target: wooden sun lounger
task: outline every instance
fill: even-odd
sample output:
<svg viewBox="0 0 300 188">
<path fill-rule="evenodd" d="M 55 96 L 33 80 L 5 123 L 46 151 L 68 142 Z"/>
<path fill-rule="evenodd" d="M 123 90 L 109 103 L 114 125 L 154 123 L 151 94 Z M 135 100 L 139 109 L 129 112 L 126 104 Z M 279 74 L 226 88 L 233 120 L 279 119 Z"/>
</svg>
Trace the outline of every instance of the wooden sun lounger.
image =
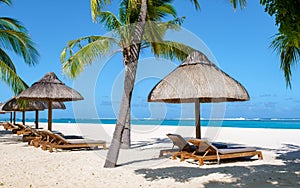
<svg viewBox="0 0 300 188">
<path fill-rule="evenodd" d="M 53 152 L 53 149 L 67 149 L 86 148 L 96 148 L 102 145 L 103 149 L 106 149 L 106 142 L 102 140 L 82 139 L 66 139 L 59 135 L 47 130 L 43 130 L 41 131 L 37 131 L 42 135 L 43 135 L 41 138 L 33 140 L 31 145 L 40 146 L 41 146 L 43 150 L 45 150 L 49 149 L 50 152 Z"/>
<path fill-rule="evenodd" d="M 192 159 L 198 161 L 199 165 L 203 165 L 205 161 L 211 161 L 216 160 L 220 165 L 220 160 L 225 159 L 245 157 L 252 157 L 257 155 L 259 159 L 263 159 L 261 151 L 257 151 L 256 148 L 245 147 L 241 147 L 229 148 L 225 145 L 221 144 L 213 144 L 201 139 L 191 139 L 187 141 L 180 135 L 176 134 L 166 134 L 171 139 L 173 143 L 173 147 L 176 146 L 179 148 L 177 151 L 165 150 L 171 154 L 174 161 L 178 157 L 180 157 L 180 161 L 184 161 L 186 159 Z M 164 151 L 161 151 L 160 156 L 162 156 Z"/>
<path fill-rule="evenodd" d="M 181 160 L 182 161 L 188 158 L 189 159 L 193 159 L 197 161 L 199 161 L 199 165 L 203 165 L 205 160 L 206 161 L 211 161 L 216 160 L 218 164 L 220 164 L 220 160 L 225 159 L 237 158 L 246 157 L 252 157 L 257 155 L 259 159 L 263 159 L 262 153 L 261 151 L 257 151 L 256 148 L 250 147 L 236 147 L 220 149 L 214 146 L 210 143 L 204 140 L 198 139 L 192 139 L 188 141 L 194 144 L 197 148 L 198 149 L 194 152 L 190 153 L 191 152 L 183 152 L 175 154 L 173 157 L 180 156 Z"/>
<path fill-rule="evenodd" d="M 19 129 L 19 127 L 9 122 L 5 122 L 2 124 L 5 130 L 10 130 Z"/>
</svg>

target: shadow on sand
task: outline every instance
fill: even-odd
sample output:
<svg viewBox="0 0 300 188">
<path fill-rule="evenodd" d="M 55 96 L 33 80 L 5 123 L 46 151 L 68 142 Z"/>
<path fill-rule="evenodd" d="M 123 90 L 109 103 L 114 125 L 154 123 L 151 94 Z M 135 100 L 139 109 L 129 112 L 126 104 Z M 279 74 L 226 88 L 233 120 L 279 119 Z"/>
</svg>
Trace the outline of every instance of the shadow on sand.
<svg viewBox="0 0 300 188">
<path fill-rule="evenodd" d="M 153 169 L 149 168 L 146 168 L 135 170 L 135 174 L 143 175 L 146 180 L 151 181 L 159 180 L 168 178 L 172 178 L 177 182 L 186 182 L 191 180 L 191 179 L 203 176 L 207 176 L 216 173 L 221 174 L 225 174 L 230 177 L 236 180 L 236 181 L 228 183 L 229 182 L 220 182 L 216 180 L 205 183 L 205 187 L 278 187 L 282 186 L 293 187 L 300 187 L 300 147 L 295 145 L 285 144 L 281 150 L 276 152 L 278 156 L 275 158 L 282 161 L 284 165 L 274 165 L 266 164 L 251 166 L 229 166 L 231 167 L 214 164 L 216 168 L 188 167 L 170 167 Z"/>
<path fill-rule="evenodd" d="M 21 137 L 14 134 L 11 134 L 13 133 L 9 130 L 0 130 L 0 142 L 6 144 L 17 144 L 21 142 L 22 142 L 22 138 Z"/>
</svg>

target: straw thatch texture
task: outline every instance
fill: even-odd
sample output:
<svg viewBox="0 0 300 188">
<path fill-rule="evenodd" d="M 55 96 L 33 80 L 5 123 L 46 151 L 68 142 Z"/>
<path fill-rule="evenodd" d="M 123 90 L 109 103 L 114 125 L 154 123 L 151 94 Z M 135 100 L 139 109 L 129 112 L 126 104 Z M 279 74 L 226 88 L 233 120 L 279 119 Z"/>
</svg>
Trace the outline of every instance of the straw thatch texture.
<svg viewBox="0 0 300 188">
<path fill-rule="evenodd" d="M 2 107 L 3 108 L 4 103 L 0 103 L 0 114 L 5 114 L 7 112 L 3 111 Z"/>
<path fill-rule="evenodd" d="M 33 85 L 22 92 L 17 96 L 17 99 L 23 99 L 34 100 L 47 101 L 48 103 L 47 108 L 48 106 L 48 130 L 52 130 L 52 114 L 53 102 L 74 101 L 79 100 L 83 100 L 83 98 L 78 92 L 62 83 L 53 72 L 48 72 L 42 79 L 37 82 L 36 81 Z"/>
<path fill-rule="evenodd" d="M 53 102 L 52 105 L 52 109 L 66 109 L 66 107 L 64 103 L 62 102 Z M 45 107 L 45 109 L 46 109 L 50 108 L 48 107 L 48 103 L 47 103 L 43 101 L 43 103 Z"/>
<path fill-rule="evenodd" d="M 249 96 L 245 88 L 237 81 L 228 75 L 208 60 L 208 58 L 202 53 L 198 51 L 194 51 L 193 53 L 189 55 L 185 61 L 177 68 L 162 80 L 153 88 L 148 97 L 148 102 L 157 102 L 180 103 L 190 103 L 195 102 L 195 99 L 199 99 L 201 103 L 219 102 L 232 101 L 244 101 L 249 100 Z"/>
<path fill-rule="evenodd" d="M 43 110 L 45 109 L 45 105 L 42 102 L 38 101 L 30 100 L 32 101 L 18 100 L 14 97 L 4 103 L 2 109 L 5 111 L 28 111 Z"/>
<path fill-rule="evenodd" d="M 2 105 L 0 109 L 7 112 L 8 111 L 31 111 L 48 109 L 48 103 L 43 102 L 35 100 L 17 100 L 16 97 L 13 97 Z M 53 102 L 53 104 L 52 108 L 55 109 L 66 109 L 64 103 L 60 102 Z"/>
<path fill-rule="evenodd" d="M 19 99 L 31 99 L 49 101 L 71 101 L 82 100 L 83 98 L 78 92 L 62 83 L 53 72 L 48 72 L 42 79 L 37 82 L 36 81 L 33 85 L 22 92 L 16 97 Z"/>
</svg>

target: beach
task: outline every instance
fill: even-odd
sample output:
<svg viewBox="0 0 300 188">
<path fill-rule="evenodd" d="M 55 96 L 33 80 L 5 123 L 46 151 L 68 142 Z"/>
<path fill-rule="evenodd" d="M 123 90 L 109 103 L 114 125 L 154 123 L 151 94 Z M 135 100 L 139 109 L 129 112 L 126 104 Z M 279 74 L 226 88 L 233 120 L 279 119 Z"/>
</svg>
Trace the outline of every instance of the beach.
<svg viewBox="0 0 300 188">
<path fill-rule="evenodd" d="M 0 170 L 0 187 L 128 187 L 248 187 L 274 187 L 279 186 L 300 187 L 300 129 L 266 129 L 258 128 L 202 127 L 203 136 L 209 138 L 210 141 L 224 143 L 230 146 L 245 146 L 256 147 L 263 155 L 263 160 L 258 160 L 257 155 L 250 160 L 233 160 L 223 162 L 219 165 L 213 162 L 206 163 L 202 167 L 196 162 L 187 159 L 181 163 L 179 159 L 173 161 L 169 156 L 159 157 L 160 150 L 172 148 L 172 142 L 167 138 L 166 133 L 176 133 L 181 135 L 186 139 L 193 138 L 195 134 L 195 128 L 191 126 L 176 126 L 132 125 L 132 150 L 120 150 L 117 168 L 103 168 L 107 152 L 101 148 L 94 150 L 81 150 L 71 151 L 59 150 L 51 153 L 28 145 L 27 142 L 22 142 L 22 137 L 5 130 L 0 125 L 0 155 L 2 159 Z M 58 130 L 66 135 L 82 135 L 89 138 L 105 140 L 109 146 L 115 125 L 96 124 L 53 123 L 53 130 Z M 40 127 L 47 127 L 43 122 Z"/>
</svg>

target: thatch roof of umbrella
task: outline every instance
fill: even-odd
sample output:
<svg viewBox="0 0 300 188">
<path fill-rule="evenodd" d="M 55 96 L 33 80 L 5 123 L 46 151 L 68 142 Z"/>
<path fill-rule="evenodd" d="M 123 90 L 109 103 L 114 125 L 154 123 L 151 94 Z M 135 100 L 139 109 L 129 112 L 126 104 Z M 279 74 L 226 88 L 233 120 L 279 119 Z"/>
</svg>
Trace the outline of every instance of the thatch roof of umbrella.
<svg viewBox="0 0 300 188">
<path fill-rule="evenodd" d="M 23 115 L 22 120 L 23 124 L 25 124 L 25 111 L 36 111 L 36 124 L 38 120 L 38 111 L 45 110 L 43 109 L 48 109 L 48 103 L 43 102 L 36 100 L 28 100 L 16 99 L 16 97 L 13 97 L 3 104 L 2 109 L 2 110 L 7 111 L 16 111 L 23 112 L 22 117 Z M 64 103 L 60 102 L 54 102 L 52 108 L 55 109 L 66 109 Z"/>
<path fill-rule="evenodd" d="M 14 97 L 5 102 L 2 108 L 5 111 L 27 111 L 44 110 L 45 108 L 45 106 L 42 102 L 34 100 L 27 101 L 23 100 L 17 100 L 16 97 Z"/>
<path fill-rule="evenodd" d="M 5 111 L 17 111 L 22 112 L 22 122 L 25 126 L 25 111 L 31 111 L 44 110 L 45 108 L 44 104 L 41 102 L 37 101 L 33 101 L 17 100 L 16 97 L 12 97 L 12 98 L 5 102 L 2 108 Z M 14 114 L 14 120 L 15 118 L 15 112 Z"/>
<path fill-rule="evenodd" d="M 0 114 L 5 114 L 6 112 L 7 111 L 3 111 L 2 108 L 4 104 L 5 103 L 0 103 Z"/>
<path fill-rule="evenodd" d="M 83 100 L 83 97 L 78 92 L 71 88 L 67 86 L 57 78 L 57 77 L 54 72 L 49 72 L 41 79 L 33 84 L 31 84 L 33 85 L 22 92 L 16 97 L 19 99 L 31 99 L 45 101 L 70 101 Z"/>
<path fill-rule="evenodd" d="M 70 101 L 83 100 L 83 97 L 78 92 L 71 88 L 67 86 L 57 78 L 57 76 L 52 72 L 48 72 L 44 77 L 22 92 L 16 97 L 19 99 L 27 99 L 34 100 L 47 101 L 49 106 L 48 115 L 48 129 L 51 130 L 52 126 L 52 102 L 56 101 L 61 102 L 66 101 Z"/>
<path fill-rule="evenodd" d="M 164 78 L 153 88 L 148 97 L 148 102 L 157 102 L 180 103 L 193 103 L 198 98 L 201 103 L 219 102 L 232 101 L 244 101 L 249 100 L 249 96 L 246 90 L 240 83 L 217 67 L 216 65 L 209 61 L 207 57 L 202 53 L 198 51 L 194 51 L 193 53 L 189 55 L 183 63 L 172 72 Z"/>
<path fill-rule="evenodd" d="M 17 100 L 16 97 L 14 97 L 9 100 L 1 105 L 0 109 L 4 111 L 4 112 L 13 111 L 32 111 L 48 109 L 48 103 L 43 102 L 36 100 Z M 63 102 L 54 102 L 52 106 L 53 109 L 66 109 L 66 107 Z"/>
<path fill-rule="evenodd" d="M 247 91 L 239 82 L 224 72 L 208 59 L 204 54 L 199 51 L 193 51 L 186 59 L 183 63 L 172 72 L 164 78 L 153 88 L 148 97 L 148 102 L 157 102 L 180 103 L 195 103 L 196 123 L 199 130 L 196 130 L 197 138 L 200 131 L 200 121 L 199 102 L 204 103 L 218 102 L 235 101 L 246 101 L 250 99 Z"/>
<path fill-rule="evenodd" d="M 52 105 L 52 109 L 66 109 L 66 107 L 64 103 L 62 102 L 53 102 Z M 48 109 L 49 108 L 49 104 L 47 102 L 43 101 L 43 103 L 45 107 L 45 109 Z"/>
</svg>

